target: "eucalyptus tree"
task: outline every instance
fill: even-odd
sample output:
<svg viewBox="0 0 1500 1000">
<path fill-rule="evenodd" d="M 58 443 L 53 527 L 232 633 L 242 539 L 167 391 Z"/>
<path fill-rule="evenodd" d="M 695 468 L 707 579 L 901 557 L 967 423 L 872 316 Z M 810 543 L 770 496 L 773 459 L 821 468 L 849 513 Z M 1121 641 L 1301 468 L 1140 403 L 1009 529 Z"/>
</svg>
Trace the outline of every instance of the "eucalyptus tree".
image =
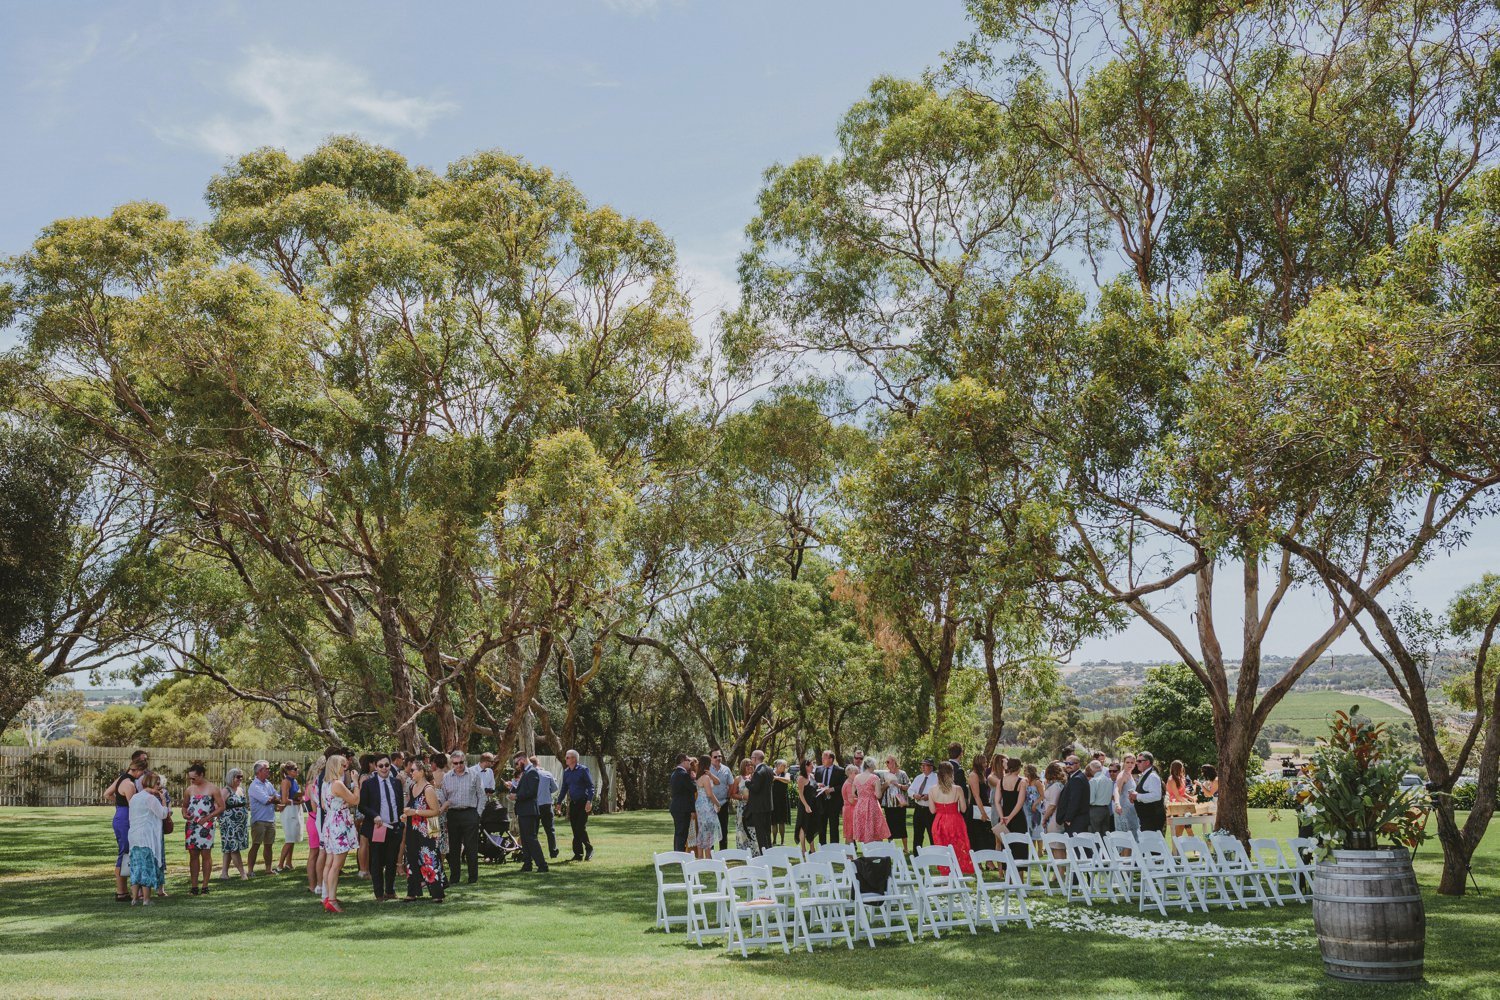
<svg viewBox="0 0 1500 1000">
<path fill-rule="evenodd" d="M 171 528 L 186 547 L 224 566 L 262 608 L 291 603 L 311 613 L 294 628 L 279 615 L 267 615 L 317 698 L 329 694 L 328 650 L 367 674 L 368 703 L 408 747 L 419 743 L 419 724 L 440 747 L 463 746 L 474 732 L 513 739 L 517 712 L 552 657 L 553 636 L 596 585 L 594 564 L 579 555 L 590 534 L 564 539 L 530 501 L 568 484 L 549 467 L 576 459 L 599 474 L 591 485 L 634 493 L 650 475 L 657 439 L 679 405 L 667 390 L 695 351 L 671 244 L 654 225 L 590 203 L 565 179 L 502 152 L 484 152 L 455 162 L 442 175 L 410 166 L 399 154 L 351 139 L 334 139 L 298 161 L 269 148 L 243 156 L 208 186 L 211 220 L 202 227 L 171 218 L 161 206 L 129 203 L 105 217 L 58 220 L 12 264 L 28 350 L 46 366 L 34 392 L 120 449 L 151 493 L 170 504 Z M 545 566 L 524 555 L 536 540 L 555 558 Z M 501 716 L 480 711 L 487 696 L 511 703 Z"/>
</svg>

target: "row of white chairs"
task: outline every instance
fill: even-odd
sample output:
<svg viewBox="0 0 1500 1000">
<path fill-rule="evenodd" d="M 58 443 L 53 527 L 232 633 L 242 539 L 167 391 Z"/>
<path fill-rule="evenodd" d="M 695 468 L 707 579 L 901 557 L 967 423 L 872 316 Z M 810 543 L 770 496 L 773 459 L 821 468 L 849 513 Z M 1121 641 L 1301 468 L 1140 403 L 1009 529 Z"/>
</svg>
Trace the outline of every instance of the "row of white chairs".
<svg viewBox="0 0 1500 1000">
<path fill-rule="evenodd" d="M 1232 835 L 1215 833 L 1207 840 L 1194 836 L 1177 836 L 1170 845 L 1160 832 L 1144 831 L 1139 834 L 1124 832 L 1077 834 L 1049 834 L 1043 837 L 1041 853 L 1017 862 L 1026 883 L 1031 884 L 1033 873 L 1040 873 L 1043 891 L 1063 896 L 1063 902 L 1138 902 L 1139 911 L 1152 906 L 1165 916 L 1169 907 L 1207 911 L 1213 904 L 1231 908 L 1307 901 L 1312 868 L 1313 841 L 1294 837 L 1282 845 L 1272 838 L 1253 838 L 1247 847 Z"/>
<path fill-rule="evenodd" d="M 1002 923 L 1020 921 L 1031 927 L 1020 871 L 1001 851 L 973 852 L 974 874 L 964 875 L 950 847 L 925 847 L 909 858 L 895 844 L 864 844 L 864 856 L 888 858 L 891 872 L 884 893 L 861 891 L 852 845 L 826 845 L 804 859 L 797 848 L 773 848 L 754 858 L 740 850 L 719 851 L 705 861 L 681 851 L 656 854 L 657 925 L 668 932 L 680 925 L 694 944 L 721 937 L 727 949 L 774 948 L 812 950 L 815 944 L 843 944 L 850 949 L 859 938 L 873 948 L 878 937 L 930 935 L 938 939 L 944 931 L 966 930 L 973 935 L 982 923 L 997 931 Z M 673 912 L 672 899 L 679 894 L 685 901 L 685 912 Z"/>
</svg>

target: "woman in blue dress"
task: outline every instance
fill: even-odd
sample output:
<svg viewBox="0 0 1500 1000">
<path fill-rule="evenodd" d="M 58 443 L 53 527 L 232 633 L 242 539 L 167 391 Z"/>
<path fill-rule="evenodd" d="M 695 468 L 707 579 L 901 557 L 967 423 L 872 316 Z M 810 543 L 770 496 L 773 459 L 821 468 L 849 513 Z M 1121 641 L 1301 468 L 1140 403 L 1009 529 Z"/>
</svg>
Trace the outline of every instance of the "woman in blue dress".
<svg viewBox="0 0 1500 1000">
<path fill-rule="evenodd" d="M 696 801 L 697 834 L 693 844 L 695 856 L 701 859 L 708 859 L 714 846 L 719 841 L 720 831 L 718 816 L 720 804 L 713 792 L 714 778 L 711 771 L 711 762 L 707 754 L 699 757 L 697 783 L 698 789 Z"/>
</svg>

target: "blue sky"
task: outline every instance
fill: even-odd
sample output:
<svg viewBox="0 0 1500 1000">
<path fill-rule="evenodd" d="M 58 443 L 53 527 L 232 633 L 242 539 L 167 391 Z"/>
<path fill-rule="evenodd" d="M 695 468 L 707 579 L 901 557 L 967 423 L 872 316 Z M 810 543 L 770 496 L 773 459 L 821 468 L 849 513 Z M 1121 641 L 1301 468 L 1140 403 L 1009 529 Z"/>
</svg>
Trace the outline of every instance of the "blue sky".
<svg viewBox="0 0 1500 1000">
<path fill-rule="evenodd" d="M 330 132 L 355 132 L 399 149 L 413 161 L 439 167 L 476 149 L 500 147 L 565 173 L 592 199 L 656 221 L 675 239 L 698 312 L 705 315 L 734 299 L 734 262 L 763 169 L 772 163 L 834 149 L 834 125 L 877 74 L 916 75 L 967 33 L 960 0 L 572 0 L 441 4 L 260 2 L 251 3 L 7 4 L 0 8 L 0 184 L 9 194 L 0 205 L 0 255 L 22 250 L 45 223 L 62 216 L 101 213 L 126 200 L 158 200 L 183 216 L 202 217 L 205 182 L 235 153 L 268 144 L 303 153 Z M 1494 529 L 1482 525 L 1468 548 L 1417 572 L 1411 588 L 1418 601 L 1440 607 L 1455 589 L 1500 562 Z M 1321 630 L 1328 609 L 1305 595 L 1288 599 L 1266 651 L 1292 654 Z M 1082 650 L 1079 658 L 1142 659 L 1171 656 L 1168 645 L 1139 624 Z M 1217 617 L 1226 644 L 1239 634 L 1237 573 L 1225 572 Z M 1188 625 L 1181 600 L 1166 616 L 1177 626 Z M 1337 648 L 1353 652 L 1358 641 L 1346 638 Z"/>
</svg>

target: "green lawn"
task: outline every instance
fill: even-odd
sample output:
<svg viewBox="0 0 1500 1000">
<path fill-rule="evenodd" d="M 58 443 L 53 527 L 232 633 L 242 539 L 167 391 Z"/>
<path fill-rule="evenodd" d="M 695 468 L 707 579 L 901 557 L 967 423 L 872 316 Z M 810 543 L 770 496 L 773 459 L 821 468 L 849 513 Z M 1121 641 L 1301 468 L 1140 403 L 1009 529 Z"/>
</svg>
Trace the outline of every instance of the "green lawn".
<svg viewBox="0 0 1500 1000">
<path fill-rule="evenodd" d="M 1485 894 L 1454 900 L 1435 896 L 1436 845 L 1423 847 L 1417 865 L 1428 894 L 1427 985 L 1414 988 L 1353 989 L 1323 977 L 1307 906 L 1184 917 L 1194 930 L 1176 940 L 1133 941 L 1109 927 L 1083 932 L 1038 926 L 926 941 L 803 953 L 728 957 L 720 947 L 695 948 L 653 929 L 654 890 L 648 855 L 671 841 L 664 813 L 602 817 L 592 824 L 599 855 L 592 863 L 559 864 L 548 877 L 522 876 L 511 867 L 483 866 L 480 885 L 454 888 L 447 904 L 374 904 L 365 883 L 349 883 L 343 916 L 325 915 L 295 875 L 218 885 L 208 898 L 187 896 L 180 839 L 169 838 L 171 898 L 145 911 L 114 902 L 108 868 L 114 849 L 106 809 L 74 809 L 0 810 L 0 996 L 335 997 L 369 996 L 686 997 L 1065 997 L 1500 997 L 1500 906 L 1500 838 L 1489 837 L 1475 863 Z M 1207 921 L 1237 933 L 1287 932 L 1291 941 L 1231 944 L 1198 937 Z M 1135 916 L 1135 909 L 1073 906 L 1071 916 Z M 1033 908 L 1042 920 L 1062 917 L 1063 907 L 1040 902 Z M 1273 832 L 1289 833 L 1284 819 Z"/>
<path fill-rule="evenodd" d="M 1270 712 L 1268 723 L 1279 723 L 1291 726 L 1300 731 L 1309 746 L 1317 738 L 1328 734 L 1332 714 L 1339 710 L 1346 710 L 1357 704 L 1361 713 L 1377 722 L 1397 722 L 1411 717 L 1398 708 L 1372 697 L 1341 692 L 1317 691 L 1291 691 Z"/>
</svg>

